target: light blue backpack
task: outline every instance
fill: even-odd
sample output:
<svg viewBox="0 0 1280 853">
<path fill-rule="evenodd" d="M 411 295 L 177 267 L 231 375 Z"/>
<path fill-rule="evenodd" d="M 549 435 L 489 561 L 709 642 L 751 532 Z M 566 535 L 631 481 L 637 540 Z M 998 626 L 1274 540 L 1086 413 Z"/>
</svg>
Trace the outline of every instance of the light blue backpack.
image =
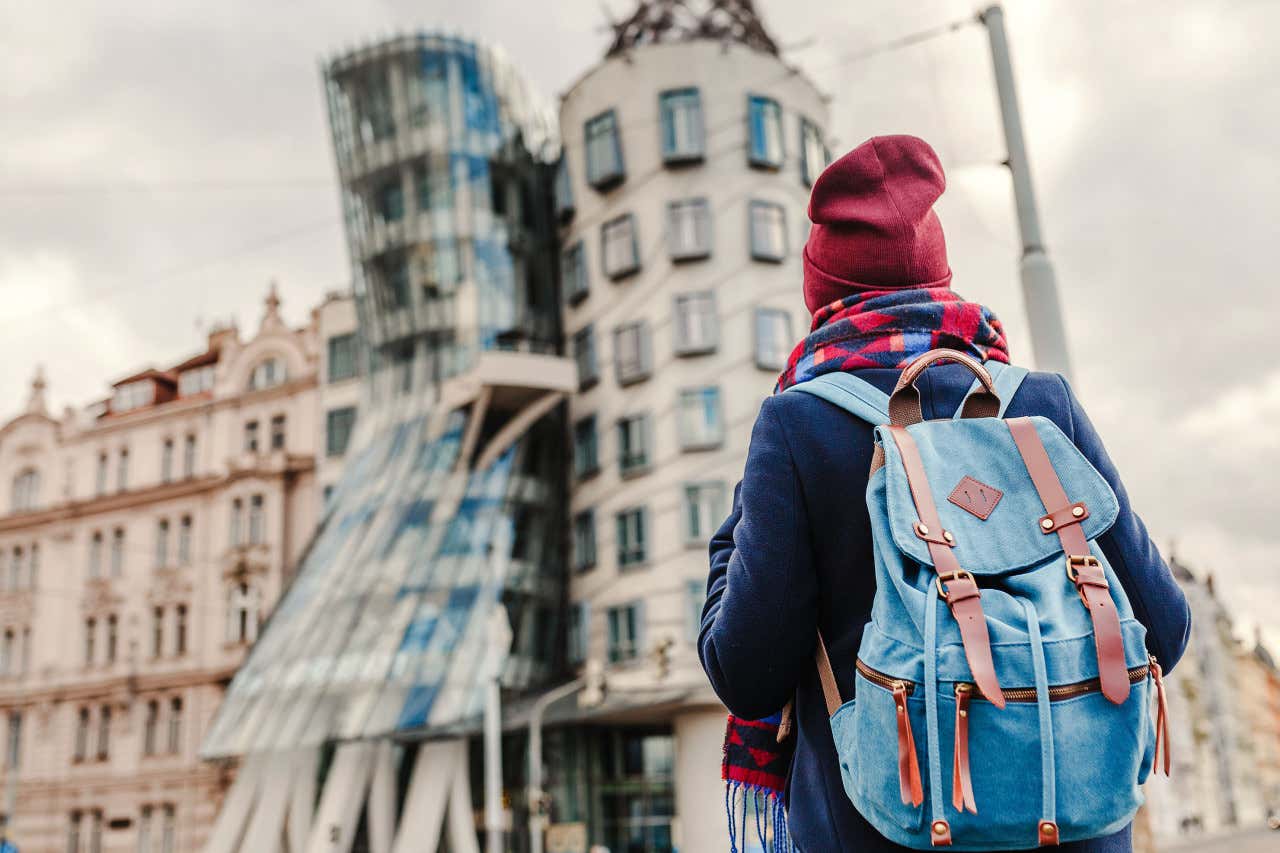
<svg viewBox="0 0 1280 853">
<path fill-rule="evenodd" d="M 910 848 L 947 846 L 974 851 L 1021 849 L 1104 836 L 1128 825 L 1143 800 L 1139 787 L 1163 753 L 1164 771 L 1169 767 L 1163 685 L 1124 590 L 1096 542 L 1117 519 L 1117 499 L 1106 481 L 1052 422 L 1042 417 L 1001 419 L 1026 370 L 982 362 L 956 351 L 934 350 L 911 363 L 890 396 L 848 373 L 826 374 L 789 389 L 819 396 L 876 425 L 876 446 L 867 494 L 873 538 L 877 591 L 856 661 L 836 661 L 838 667 L 855 667 L 855 696 L 843 701 L 819 636 L 818 665 L 846 791 L 858 811 L 886 838 Z M 923 421 L 915 381 L 930 363 L 958 360 L 978 377 L 955 419 Z M 1154 726 L 1148 707 L 1158 706 Z"/>
</svg>

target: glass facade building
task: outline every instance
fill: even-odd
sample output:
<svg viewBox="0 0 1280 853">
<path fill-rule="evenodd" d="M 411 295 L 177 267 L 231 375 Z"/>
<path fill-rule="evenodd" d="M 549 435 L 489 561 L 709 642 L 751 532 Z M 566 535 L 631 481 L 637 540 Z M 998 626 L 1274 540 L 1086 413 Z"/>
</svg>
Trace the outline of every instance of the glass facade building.
<svg viewBox="0 0 1280 853">
<path fill-rule="evenodd" d="M 332 425 L 331 441 L 350 442 L 343 474 L 330 496 L 324 521 L 244 666 L 239 670 L 203 746 L 209 758 L 319 750 L 327 744 L 417 734 L 475 723 L 483 709 L 487 625 L 502 605 L 514 635 L 501 683 L 516 690 L 547 681 L 563 668 L 565 548 L 562 398 L 577 382 L 575 365 L 559 355 L 558 260 L 553 204 L 557 144 L 553 119 L 499 55 L 472 42 L 426 34 L 394 38 L 332 59 L 323 70 L 362 337 L 354 355 L 367 365 L 358 422 Z"/>
</svg>

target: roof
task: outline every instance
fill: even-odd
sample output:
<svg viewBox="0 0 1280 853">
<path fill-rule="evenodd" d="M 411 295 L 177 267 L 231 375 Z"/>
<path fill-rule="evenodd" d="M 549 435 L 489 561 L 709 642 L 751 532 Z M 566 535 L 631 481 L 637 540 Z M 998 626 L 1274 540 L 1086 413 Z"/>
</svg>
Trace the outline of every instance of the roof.
<svg viewBox="0 0 1280 853">
<path fill-rule="evenodd" d="M 144 380 L 151 379 L 169 384 L 176 382 L 176 376 L 171 372 L 163 371 L 153 368 L 146 369 L 117 381 L 112 384 L 112 388 L 117 388 L 123 385 Z"/>
<path fill-rule="evenodd" d="M 171 372 L 176 373 L 196 368 L 214 364 L 220 359 L 220 351 L 212 348 L 204 352 L 191 357 L 175 366 L 171 368 Z"/>
<path fill-rule="evenodd" d="M 751 0 L 641 0 L 632 14 L 619 22 L 612 23 L 615 38 L 605 56 L 611 57 L 646 44 L 679 42 L 703 39 L 724 42 L 738 42 L 758 51 L 777 56 L 781 51 L 767 31 Z"/>
</svg>

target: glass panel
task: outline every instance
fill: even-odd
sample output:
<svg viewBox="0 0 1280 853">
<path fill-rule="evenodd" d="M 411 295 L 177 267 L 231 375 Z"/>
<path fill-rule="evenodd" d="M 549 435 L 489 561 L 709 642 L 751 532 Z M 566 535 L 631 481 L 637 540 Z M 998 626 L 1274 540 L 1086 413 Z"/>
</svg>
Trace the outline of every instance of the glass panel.
<svg viewBox="0 0 1280 853">
<path fill-rule="evenodd" d="M 748 121 L 750 141 L 749 146 L 749 161 L 752 165 L 776 168 L 781 166 L 784 158 L 781 108 L 775 100 L 752 95 L 749 99 Z"/>
<path fill-rule="evenodd" d="M 585 388 L 597 381 L 598 373 L 594 343 L 593 330 L 591 326 L 587 326 L 575 333 L 573 341 L 574 357 L 577 367 L 580 387 Z"/>
<path fill-rule="evenodd" d="M 705 199 L 690 199 L 669 203 L 668 208 L 667 235 L 669 253 L 673 260 L 688 260 L 705 257 L 710 254 L 710 234 L 709 209 Z"/>
<path fill-rule="evenodd" d="M 758 260 L 779 261 L 784 260 L 786 253 L 785 215 L 783 208 L 779 205 L 765 202 L 753 201 L 750 205 L 750 224 L 752 257 Z"/>
<path fill-rule="evenodd" d="M 697 89 L 683 89 L 663 93 L 660 97 L 660 107 L 662 130 L 662 147 L 664 159 L 669 162 L 699 159 L 703 154 L 703 123 L 700 96 Z"/>
<path fill-rule="evenodd" d="M 703 449 L 718 446 L 723 439 L 723 426 L 721 421 L 720 408 L 719 389 L 714 387 L 697 389 L 688 389 L 680 392 L 679 410 L 681 443 L 684 449 Z"/>
<path fill-rule="evenodd" d="M 801 128 L 802 178 L 806 186 L 811 186 L 829 162 L 829 155 L 819 128 L 807 120 L 801 119 Z"/>
<path fill-rule="evenodd" d="M 623 172 L 620 144 L 615 113 L 611 110 L 588 121 L 584 129 L 587 166 L 587 181 L 598 188 L 606 186 L 622 178 Z"/>
<path fill-rule="evenodd" d="M 634 272 L 639 269 L 638 247 L 633 215 L 628 214 L 605 224 L 602 228 L 602 241 L 604 260 L 604 269 L 607 276 L 615 278 Z"/>
<path fill-rule="evenodd" d="M 793 345 L 790 313 L 780 309 L 759 308 L 756 313 L 756 363 L 759 368 L 770 370 L 782 370 L 786 368 Z"/>
<path fill-rule="evenodd" d="M 676 349 L 679 354 L 696 354 L 714 351 L 717 345 L 718 325 L 713 292 L 704 292 L 676 296 L 675 311 L 675 319 Z"/>
<path fill-rule="evenodd" d="M 648 331 L 646 324 L 642 322 L 619 327 L 615 332 L 614 354 L 617 377 L 620 384 L 629 384 L 647 378 L 649 374 Z"/>
</svg>

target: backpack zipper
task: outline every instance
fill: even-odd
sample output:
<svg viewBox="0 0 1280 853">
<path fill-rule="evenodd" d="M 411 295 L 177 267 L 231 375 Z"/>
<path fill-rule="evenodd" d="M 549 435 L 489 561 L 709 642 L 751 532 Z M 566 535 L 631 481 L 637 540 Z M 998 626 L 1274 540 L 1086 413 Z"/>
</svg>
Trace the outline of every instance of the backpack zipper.
<svg viewBox="0 0 1280 853">
<path fill-rule="evenodd" d="M 856 661 L 856 669 L 866 680 L 884 689 L 891 691 L 902 690 L 908 696 L 912 695 L 916 686 L 914 682 L 898 679 L 873 669 L 860 659 Z M 1049 686 L 1048 691 L 1050 701 L 1062 701 L 1101 691 L 1099 678 L 1093 678 L 1069 684 Z M 1002 693 L 1006 702 L 1035 702 L 1037 698 L 1035 687 L 1003 689 Z M 1129 684 L 1137 684 L 1149 677 L 1152 670 L 1150 663 L 1128 669 Z M 976 684 L 960 682 L 968 687 L 975 699 L 986 699 Z"/>
</svg>

